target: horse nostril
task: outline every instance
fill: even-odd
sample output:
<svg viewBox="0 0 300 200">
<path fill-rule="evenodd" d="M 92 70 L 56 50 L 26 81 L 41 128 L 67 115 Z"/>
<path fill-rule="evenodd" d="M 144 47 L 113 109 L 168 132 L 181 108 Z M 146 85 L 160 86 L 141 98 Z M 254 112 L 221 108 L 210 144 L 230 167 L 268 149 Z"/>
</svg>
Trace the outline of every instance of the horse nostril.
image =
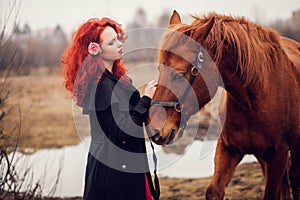
<svg viewBox="0 0 300 200">
<path fill-rule="evenodd" d="M 155 134 L 151 137 L 153 141 L 157 141 L 161 138 L 160 133 L 161 132 L 157 129 L 153 129 L 154 133 Z"/>
<path fill-rule="evenodd" d="M 174 128 L 172 129 L 170 134 L 172 138 L 176 135 L 175 134 L 176 129 Z"/>
<path fill-rule="evenodd" d="M 173 128 L 172 127 L 171 134 L 174 134 L 176 130 L 177 129 Z"/>
<path fill-rule="evenodd" d="M 154 127 L 153 132 L 154 130 L 154 134 L 159 134 L 160 130 L 159 129 L 155 129 Z"/>
<path fill-rule="evenodd" d="M 173 128 L 170 133 L 166 141 L 166 145 L 167 144 L 171 143 L 175 136 L 175 130 L 176 132 L 175 128 Z"/>
</svg>

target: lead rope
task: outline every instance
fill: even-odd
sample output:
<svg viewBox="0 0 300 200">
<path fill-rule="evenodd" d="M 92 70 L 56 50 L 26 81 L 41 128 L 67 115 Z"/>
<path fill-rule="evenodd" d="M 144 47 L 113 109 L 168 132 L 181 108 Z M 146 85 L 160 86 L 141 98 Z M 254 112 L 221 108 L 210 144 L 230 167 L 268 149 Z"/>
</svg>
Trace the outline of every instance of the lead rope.
<svg viewBox="0 0 300 200">
<path fill-rule="evenodd" d="M 152 196 L 153 196 L 154 200 L 159 200 L 160 196 L 160 189 L 159 180 L 157 174 L 157 158 L 155 153 L 153 144 L 152 143 L 150 137 L 149 139 L 153 154 L 154 168 L 154 185 L 153 185 L 151 173 L 149 172 L 147 173 L 147 177 L 148 181 Z"/>
</svg>

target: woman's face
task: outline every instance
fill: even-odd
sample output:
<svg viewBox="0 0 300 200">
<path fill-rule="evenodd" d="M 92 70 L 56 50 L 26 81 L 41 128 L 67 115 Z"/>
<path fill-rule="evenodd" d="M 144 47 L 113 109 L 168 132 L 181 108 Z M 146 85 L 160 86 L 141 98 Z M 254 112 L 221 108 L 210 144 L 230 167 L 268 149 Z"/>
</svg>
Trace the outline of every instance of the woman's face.
<svg viewBox="0 0 300 200">
<path fill-rule="evenodd" d="M 107 62 L 112 62 L 116 60 L 121 59 L 123 56 L 123 43 L 118 39 L 118 35 L 114 29 L 111 27 L 109 26 L 105 28 L 100 37 L 102 53 L 101 52 L 103 60 Z"/>
</svg>

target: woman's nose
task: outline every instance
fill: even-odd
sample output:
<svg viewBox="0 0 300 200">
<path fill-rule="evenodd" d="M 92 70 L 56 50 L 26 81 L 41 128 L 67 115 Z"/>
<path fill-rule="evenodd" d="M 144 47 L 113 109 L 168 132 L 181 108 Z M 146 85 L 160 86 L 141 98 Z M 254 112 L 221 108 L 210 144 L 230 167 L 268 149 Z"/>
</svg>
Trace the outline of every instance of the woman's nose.
<svg viewBox="0 0 300 200">
<path fill-rule="evenodd" d="M 118 42 L 118 47 L 122 47 L 123 45 L 123 41 L 122 43 L 119 39 Z"/>
</svg>

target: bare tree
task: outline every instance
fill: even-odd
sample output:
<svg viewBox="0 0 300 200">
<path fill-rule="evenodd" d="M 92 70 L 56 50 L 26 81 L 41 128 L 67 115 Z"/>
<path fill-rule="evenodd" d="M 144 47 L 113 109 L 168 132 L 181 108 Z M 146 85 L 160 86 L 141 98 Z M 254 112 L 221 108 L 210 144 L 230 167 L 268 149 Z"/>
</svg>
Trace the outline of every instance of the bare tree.
<svg viewBox="0 0 300 200">
<path fill-rule="evenodd" d="M 20 174 L 15 168 L 14 157 L 18 145 L 22 121 L 22 116 L 19 108 L 19 121 L 11 131 L 7 131 L 4 127 L 4 120 L 9 113 L 7 102 L 16 91 L 16 89 L 11 78 L 14 72 L 12 66 L 14 63 L 18 54 L 17 50 L 12 48 L 13 28 L 17 18 L 20 6 L 20 0 L 7 1 L 5 0 L 0 0 L 0 39 L 0 111 L 0 199 L 31 199 L 34 197 L 39 196 L 40 192 L 40 188 L 38 184 L 31 186 L 25 186 L 29 189 L 21 193 L 20 191 L 24 182 L 24 178 L 30 173 L 30 169 L 25 169 L 24 173 Z"/>
</svg>

